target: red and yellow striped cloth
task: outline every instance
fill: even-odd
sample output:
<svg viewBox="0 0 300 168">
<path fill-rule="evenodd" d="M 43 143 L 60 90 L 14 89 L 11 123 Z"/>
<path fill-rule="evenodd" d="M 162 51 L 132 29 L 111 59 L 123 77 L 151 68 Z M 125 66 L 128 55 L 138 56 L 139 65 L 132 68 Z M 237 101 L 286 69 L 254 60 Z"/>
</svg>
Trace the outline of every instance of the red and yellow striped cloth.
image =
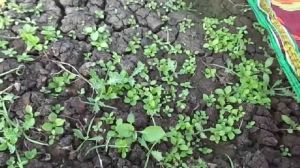
<svg viewBox="0 0 300 168">
<path fill-rule="evenodd" d="M 300 0 L 271 0 L 272 6 L 272 8 L 281 24 L 285 26 L 286 28 L 294 38 L 296 41 L 299 47 L 300 47 Z"/>
</svg>

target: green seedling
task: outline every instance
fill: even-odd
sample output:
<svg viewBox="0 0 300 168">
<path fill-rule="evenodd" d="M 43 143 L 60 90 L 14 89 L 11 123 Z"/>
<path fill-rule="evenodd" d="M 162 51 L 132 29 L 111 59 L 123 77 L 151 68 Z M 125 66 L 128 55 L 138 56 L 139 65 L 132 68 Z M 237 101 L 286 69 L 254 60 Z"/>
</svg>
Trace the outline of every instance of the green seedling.
<svg viewBox="0 0 300 168">
<path fill-rule="evenodd" d="M 169 0 L 165 2 L 163 6 L 163 8 L 164 8 L 166 12 L 171 12 L 178 11 L 183 9 L 187 9 L 187 3 L 183 0 Z"/>
<path fill-rule="evenodd" d="M 30 160 L 34 159 L 37 155 L 37 150 L 35 149 L 31 149 L 33 150 L 27 151 L 24 153 L 24 156 L 19 156 L 21 155 L 17 154 L 17 158 L 16 158 L 12 156 L 7 160 L 6 165 L 7 163 L 7 168 L 22 168 L 26 167 L 26 166 L 29 162 Z"/>
<path fill-rule="evenodd" d="M 214 68 L 206 68 L 204 74 L 207 79 L 211 79 L 215 80 L 215 79 L 217 75 L 217 70 Z"/>
<path fill-rule="evenodd" d="M 191 28 L 195 25 L 191 19 L 184 18 L 184 20 L 183 21 L 179 23 L 179 32 L 184 33 L 186 33 L 186 30 Z"/>
<path fill-rule="evenodd" d="M 281 145 L 280 148 L 281 155 L 284 157 L 291 157 L 292 155 L 289 148 L 284 146 L 285 145 Z"/>
<path fill-rule="evenodd" d="M 160 109 L 162 105 L 161 102 L 162 91 L 163 91 L 161 86 L 152 87 L 152 86 L 148 88 L 145 88 L 144 90 L 144 94 L 145 98 L 143 99 L 144 105 L 145 106 L 143 106 L 146 111 L 148 115 L 153 116 L 161 111 L 160 110 Z"/>
<path fill-rule="evenodd" d="M 24 119 L 23 128 L 26 132 L 27 131 L 32 128 L 34 127 L 36 121 L 35 118 L 36 114 L 33 111 L 32 107 L 29 105 L 28 104 L 25 108 L 25 112 Z"/>
<path fill-rule="evenodd" d="M 251 121 L 247 123 L 246 128 L 249 129 L 250 129 L 254 127 L 256 122 L 255 121 Z"/>
<path fill-rule="evenodd" d="M 46 132 L 50 134 L 49 138 L 49 142 L 47 142 L 51 145 L 55 143 L 54 142 L 57 136 L 62 135 L 64 133 L 64 129 L 63 127 L 65 123 L 65 119 L 59 118 L 57 113 L 53 112 L 52 111 L 48 117 L 48 121 L 46 122 L 42 125 L 42 129 Z"/>
<path fill-rule="evenodd" d="M 99 135 L 97 136 L 92 136 L 90 135 L 92 127 L 94 130 L 95 131 L 100 131 L 101 125 L 102 127 L 102 122 L 98 122 L 101 124 L 99 125 L 97 125 L 97 129 L 93 126 L 94 120 L 95 118 L 93 117 L 88 126 L 87 130 L 85 134 L 79 129 L 73 129 L 74 136 L 79 139 L 83 141 L 82 142 L 77 148 L 77 150 L 80 150 L 84 143 L 88 141 L 92 141 L 97 143 L 101 141 L 102 139 L 103 141 L 103 137 Z"/>
<path fill-rule="evenodd" d="M 131 53 L 136 54 L 138 50 L 141 46 L 140 43 L 141 45 L 141 39 L 136 37 L 132 37 L 134 38 L 129 42 L 127 49 L 126 47 L 126 52 L 130 52 Z"/>
<path fill-rule="evenodd" d="M 196 55 L 189 50 L 185 50 L 184 52 L 188 57 L 189 58 L 185 59 L 184 64 L 183 64 L 181 69 L 180 70 L 179 74 L 188 75 L 194 75 L 195 72 L 197 67 L 196 60 Z"/>
<path fill-rule="evenodd" d="M 25 24 L 20 31 L 20 36 L 27 46 L 27 51 L 35 50 L 39 51 L 43 50 L 43 46 L 44 45 L 40 44 L 40 38 L 36 35 L 37 29 L 37 27 L 29 24 Z"/>
<path fill-rule="evenodd" d="M 115 121 L 116 120 L 115 113 L 113 112 L 109 113 L 104 113 L 104 115 L 105 116 L 101 117 L 101 122 L 102 120 L 105 124 L 109 125 L 112 125 Z"/>
<path fill-rule="evenodd" d="M 84 33 L 88 35 L 89 35 L 89 39 L 91 40 L 91 44 L 95 47 L 96 47 L 98 51 L 107 51 L 111 42 L 110 33 L 108 29 L 107 30 L 106 25 L 95 28 L 97 27 L 87 27 L 84 29 Z"/>
<path fill-rule="evenodd" d="M 289 129 L 288 127 L 287 132 L 291 134 L 295 131 L 300 131 L 300 124 L 297 123 L 288 116 L 286 115 L 282 115 L 281 118 L 283 122 L 289 126 Z"/>
<path fill-rule="evenodd" d="M 61 33 L 58 29 L 57 31 L 56 28 L 52 26 L 46 26 L 42 27 L 41 35 L 42 34 L 44 36 L 45 40 L 45 45 L 47 45 L 52 42 L 56 41 L 64 36 L 61 35 Z"/>
<path fill-rule="evenodd" d="M 203 19 L 203 28 L 205 31 L 207 43 L 205 43 L 203 47 L 213 51 L 217 53 L 226 52 L 230 53 L 231 58 L 235 59 L 238 58 L 244 57 L 247 44 L 251 44 L 250 40 L 245 38 L 245 36 L 247 33 L 246 27 L 237 27 L 236 29 L 237 33 L 231 33 L 229 29 L 230 28 L 222 27 L 220 29 L 220 25 L 226 24 L 230 26 L 232 26 L 234 22 L 235 18 L 236 17 L 229 17 L 228 19 L 222 20 L 221 21 L 217 19 L 213 18 L 207 18 L 207 17 Z"/>
<path fill-rule="evenodd" d="M 100 19 L 104 19 L 105 18 L 105 14 L 103 10 L 96 10 L 95 12 L 96 18 Z"/>
<path fill-rule="evenodd" d="M 178 54 L 182 54 L 183 52 L 183 48 L 181 44 L 177 44 L 173 45 L 170 45 L 170 48 L 168 50 L 168 54 L 174 54 L 174 55 Z M 171 29 L 169 29 L 165 28 L 166 31 L 171 31 Z"/>
<path fill-rule="evenodd" d="M 131 106 L 135 106 L 136 105 L 138 100 L 140 100 L 140 96 L 141 92 L 142 92 L 141 87 L 140 85 L 136 85 L 135 87 L 131 89 L 127 92 L 127 96 L 125 97 L 124 102 L 130 104 Z"/>
<path fill-rule="evenodd" d="M 154 0 L 151 0 L 147 2 L 146 7 L 150 9 L 151 10 L 156 10 L 157 9 L 159 4 L 157 4 L 159 3 Z"/>
<path fill-rule="evenodd" d="M 17 57 L 17 61 L 20 62 L 30 62 L 35 60 L 35 59 L 31 57 L 33 56 L 31 56 L 26 53 L 22 53 L 22 54 L 15 56 Z"/>
<path fill-rule="evenodd" d="M 212 107 L 216 101 L 216 99 L 214 95 L 215 94 L 206 95 L 208 94 L 203 94 L 203 100 L 207 105 L 208 107 Z"/>
<path fill-rule="evenodd" d="M 155 57 L 157 53 L 159 50 L 159 48 L 157 44 L 155 43 L 153 43 L 153 44 L 145 46 L 144 51 L 144 55 L 148 57 L 149 58 Z"/>
<path fill-rule="evenodd" d="M 12 24 L 14 20 L 9 17 L 10 16 L 4 16 L 6 15 L 2 16 L 1 14 L 0 19 L 0 30 L 3 30 L 8 27 Z"/>
<path fill-rule="evenodd" d="M 63 76 L 54 76 L 52 80 L 49 84 L 48 87 L 49 89 L 54 91 L 56 93 L 60 93 L 64 91 L 66 86 L 71 83 L 71 81 L 75 79 L 76 77 L 76 75 L 65 72 L 61 75 Z"/>
</svg>

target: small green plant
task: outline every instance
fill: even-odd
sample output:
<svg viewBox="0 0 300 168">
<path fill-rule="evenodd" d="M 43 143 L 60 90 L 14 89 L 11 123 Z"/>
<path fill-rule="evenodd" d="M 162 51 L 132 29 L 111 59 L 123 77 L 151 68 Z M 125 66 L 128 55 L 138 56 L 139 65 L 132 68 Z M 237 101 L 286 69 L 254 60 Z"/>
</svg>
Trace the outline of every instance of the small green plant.
<svg viewBox="0 0 300 168">
<path fill-rule="evenodd" d="M 184 18 L 184 20 L 183 21 L 179 23 L 179 32 L 184 33 L 186 33 L 186 30 L 191 28 L 195 25 L 191 19 Z"/>
<path fill-rule="evenodd" d="M 35 60 L 35 59 L 31 57 L 33 56 L 31 56 L 26 53 L 22 53 L 22 54 L 15 56 L 17 57 L 17 61 L 20 62 L 30 62 Z"/>
<path fill-rule="evenodd" d="M 196 62 L 196 58 L 194 54 L 189 54 L 189 57 L 187 58 L 182 66 L 182 68 L 180 70 L 179 74 L 183 74 L 192 75 L 195 73 L 197 66 Z M 186 52 L 189 53 L 189 52 L 190 51 Z"/>
<path fill-rule="evenodd" d="M 171 128 L 170 127 L 170 131 L 166 133 L 167 140 L 172 143 L 172 147 L 169 152 L 166 153 L 164 158 L 162 162 L 164 166 L 168 168 L 175 167 L 179 167 L 186 164 L 183 162 L 183 158 L 190 157 L 193 153 L 193 149 L 196 147 L 193 145 L 196 145 L 200 143 L 202 139 L 206 139 L 207 137 L 205 133 L 209 129 L 204 129 L 204 125 L 206 125 L 208 120 L 208 117 L 204 111 L 196 111 L 192 117 L 180 115 L 179 116 L 178 122 L 175 127 Z"/>
<path fill-rule="evenodd" d="M 127 49 L 126 47 L 126 52 L 130 52 L 131 53 L 136 54 L 138 49 L 142 46 L 140 46 L 141 42 L 141 39 L 136 37 L 132 37 L 134 38 L 129 42 Z"/>
<path fill-rule="evenodd" d="M 161 86 L 152 87 L 152 86 L 148 88 L 144 88 L 144 94 L 145 98 L 143 99 L 144 105 L 145 106 L 143 106 L 146 111 L 148 115 L 153 116 L 161 111 L 160 110 L 160 109 L 162 105 L 161 102 L 162 91 L 163 91 Z"/>
<path fill-rule="evenodd" d="M 91 40 L 91 44 L 95 47 L 96 47 L 98 51 L 107 51 L 111 42 L 110 33 L 108 29 L 107 30 L 106 25 L 95 28 L 97 27 L 87 27 L 84 29 L 84 33 L 88 35 L 89 35 L 89 39 Z"/>
<path fill-rule="evenodd" d="M 228 52 L 230 56 L 234 59 L 243 57 L 245 56 L 246 46 L 251 43 L 250 40 L 245 38 L 245 36 L 247 33 L 246 27 L 237 27 L 236 29 L 237 33 L 231 33 L 229 29 L 230 28 L 222 27 L 220 29 L 220 26 L 225 24 L 231 26 L 233 25 L 236 17 L 230 17 L 226 19 L 222 20 L 220 20 L 213 18 L 207 18 L 207 17 L 203 19 L 203 27 L 205 31 L 207 43 L 205 43 L 203 47 L 213 51 L 217 53 L 226 52 Z"/>
<path fill-rule="evenodd" d="M 183 0 L 170 0 L 166 1 L 163 5 L 163 9 L 164 8 L 166 12 L 172 12 L 184 9 L 185 9 L 189 8 L 187 7 L 187 3 Z"/>
<path fill-rule="evenodd" d="M 26 43 L 27 47 L 27 51 L 31 51 L 33 49 L 39 51 L 43 50 L 43 46 L 44 45 L 40 44 L 40 38 L 36 35 L 37 27 L 29 24 L 25 24 L 20 31 L 20 36 L 25 43 Z"/>
<path fill-rule="evenodd" d="M 6 28 L 11 25 L 14 20 L 10 18 L 10 16 L 3 15 L 5 16 L 0 15 L 0 30 L 2 30 Z"/>
<path fill-rule="evenodd" d="M 50 113 L 48 117 L 48 121 L 47 121 L 42 125 L 42 129 L 46 132 L 50 134 L 49 138 L 49 142 L 47 142 L 51 145 L 53 144 L 57 136 L 62 135 L 64 133 L 64 129 L 63 127 L 65 123 L 65 119 L 59 118 L 57 111 L 54 111 Z"/>
<path fill-rule="evenodd" d="M 165 59 L 164 58 L 160 60 L 156 60 L 157 68 L 160 73 L 160 74 L 162 77 L 161 79 L 166 82 L 170 85 L 177 85 L 177 84 L 174 80 L 176 77 L 177 79 L 176 67 L 177 69 L 177 62 L 173 60 L 169 59 L 171 58 Z"/>
<path fill-rule="evenodd" d="M 214 95 L 215 94 L 206 95 L 208 94 L 203 94 L 203 99 L 206 104 L 208 105 L 206 106 L 212 107 L 216 101 L 216 99 Z"/>
<path fill-rule="evenodd" d="M 291 134 L 295 131 L 300 131 L 300 124 L 297 123 L 288 116 L 286 115 L 282 115 L 281 118 L 283 122 L 289 126 L 289 129 L 288 127 L 287 132 Z"/>
<path fill-rule="evenodd" d="M 61 75 L 63 76 L 54 76 L 52 80 L 49 84 L 48 87 L 49 89 L 54 91 L 56 93 L 60 93 L 64 91 L 66 86 L 71 83 L 71 81 L 75 79 L 76 77 L 76 75 L 65 72 Z"/>
<path fill-rule="evenodd" d="M 148 57 L 149 58 L 157 56 L 156 55 L 159 50 L 159 48 L 157 44 L 155 43 L 153 43 L 153 44 L 145 46 L 144 51 L 144 55 Z"/>
<path fill-rule="evenodd" d="M 6 163 L 8 167 L 6 168 L 23 168 L 28 164 L 30 160 L 34 159 L 37 155 L 37 150 L 35 149 L 31 149 L 33 150 L 27 151 L 24 153 L 24 156 L 19 156 L 18 154 L 16 159 L 14 156 L 12 156 L 8 159 Z"/>
<path fill-rule="evenodd" d="M 280 147 L 281 155 L 284 157 L 291 157 L 292 155 L 289 148 L 284 146 L 285 145 L 281 145 Z"/>
<path fill-rule="evenodd" d="M 24 121 L 23 126 L 24 130 L 26 131 L 34 127 L 36 121 L 35 118 L 36 113 L 35 115 L 32 108 L 30 105 L 27 105 L 25 109 Z"/>
<path fill-rule="evenodd" d="M 86 133 L 84 134 L 82 130 L 78 129 L 73 129 L 74 136 L 79 139 L 83 141 L 77 148 L 77 150 L 80 150 L 83 144 L 88 141 L 93 141 L 97 143 L 101 141 L 103 138 L 103 137 L 99 135 L 93 136 L 91 136 L 91 133 L 92 129 L 97 132 L 101 130 L 102 122 L 97 122 L 101 124 L 99 125 L 95 125 L 93 126 L 94 120 L 95 118 L 93 117 L 89 123 L 89 125 L 88 125 Z M 94 126 L 97 126 L 97 128 L 95 127 Z"/>
<path fill-rule="evenodd" d="M 256 122 L 255 121 L 251 121 L 247 123 L 246 128 L 249 129 L 250 129 L 254 127 Z"/>
<path fill-rule="evenodd" d="M 46 26 L 42 27 L 41 35 L 42 34 L 44 36 L 45 40 L 45 45 L 47 45 L 52 42 L 59 40 L 57 39 L 64 37 L 60 34 L 62 33 L 58 30 L 56 30 L 56 28 L 52 26 Z"/>
<path fill-rule="evenodd" d="M 215 79 L 217 75 L 217 70 L 214 68 L 206 68 L 205 70 L 205 74 L 204 72 L 206 78 L 215 80 Z"/>
<path fill-rule="evenodd" d="M 142 92 L 141 87 L 140 85 L 137 85 L 131 89 L 127 92 L 127 96 L 125 97 L 124 102 L 130 104 L 132 106 L 136 105 L 138 100 L 142 99 L 141 98 L 140 96 L 141 92 Z"/>
<path fill-rule="evenodd" d="M 168 54 L 182 54 L 183 52 L 183 48 L 181 44 L 176 44 L 174 45 L 170 45 L 170 48 L 168 50 Z M 170 29 L 166 28 L 165 27 L 165 31 L 172 31 Z"/>
<path fill-rule="evenodd" d="M 105 18 L 105 14 L 103 10 L 96 10 L 95 12 L 96 18 L 100 19 L 104 19 Z"/>
<path fill-rule="evenodd" d="M 152 10 L 156 10 L 157 9 L 159 4 L 157 4 L 159 3 L 154 0 L 151 0 L 147 2 L 146 7 Z"/>
<path fill-rule="evenodd" d="M 115 113 L 113 112 L 109 113 L 104 113 L 104 115 L 105 116 L 101 117 L 101 122 L 102 120 L 105 124 L 109 125 L 112 125 L 115 121 L 116 120 Z"/>
</svg>

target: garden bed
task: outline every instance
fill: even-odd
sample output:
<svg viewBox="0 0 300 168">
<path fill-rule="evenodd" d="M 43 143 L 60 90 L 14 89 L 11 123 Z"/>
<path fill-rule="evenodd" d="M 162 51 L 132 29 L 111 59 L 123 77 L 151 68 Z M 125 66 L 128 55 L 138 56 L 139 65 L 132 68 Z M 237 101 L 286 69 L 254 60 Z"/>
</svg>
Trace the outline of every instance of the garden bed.
<svg viewBox="0 0 300 168">
<path fill-rule="evenodd" d="M 255 17 L 244 0 L 204 0 L 192 2 L 177 0 L 19 0 L 13 2 L 9 0 L 4 6 L 0 15 L 0 71 L 1 77 L 0 94 L 0 167 L 23 167 L 33 168 L 72 167 L 135 168 L 146 167 L 187 168 L 226 167 L 265 168 L 298 168 L 300 161 L 300 108 L 293 96 L 272 52 L 268 47 L 266 36 L 257 23 Z"/>
</svg>

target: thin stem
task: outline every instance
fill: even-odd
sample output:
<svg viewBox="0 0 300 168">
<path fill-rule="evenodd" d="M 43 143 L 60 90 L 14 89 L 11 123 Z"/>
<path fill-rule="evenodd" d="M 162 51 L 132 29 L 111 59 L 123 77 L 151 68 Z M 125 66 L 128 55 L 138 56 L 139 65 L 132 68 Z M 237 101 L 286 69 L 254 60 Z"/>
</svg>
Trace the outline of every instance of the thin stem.
<svg viewBox="0 0 300 168">
<path fill-rule="evenodd" d="M 24 67 L 26 66 L 22 64 L 18 66 L 18 67 L 2 73 L 1 72 L 0 77 L 1 77 L 14 72 L 16 71 L 19 76 L 21 73 L 19 73 L 19 70 Z"/>
<path fill-rule="evenodd" d="M 144 166 L 144 168 L 148 168 L 147 167 L 149 161 L 150 155 L 153 149 L 156 144 L 155 142 L 151 147 L 147 154 L 147 156 Z"/>
<path fill-rule="evenodd" d="M 154 126 L 156 126 L 156 123 L 154 118 L 151 114 L 151 118 Z"/>
<path fill-rule="evenodd" d="M 23 134 L 26 140 L 30 141 L 32 143 L 37 144 L 43 146 L 48 146 L 50 145 L 39 141 L 37 141 L 32 139 L 24 132 Z"/>
<path fill-rule="evenodd" d="M 50 60 L 56 64 L 65 71 L 73 75 L 75 75 L 75 76 L 80 78 L 89 84 L 94 91 L 94 89 L 92 83 L 90 83 L 90 81 L 83 77 L 78 71 L 75 67 L 70 64 L 64 62 L 52 60 Z M 65 68 L 63 65 L 66 65 L 72 68 L 77 74 L 74 73 Z"/>
<path fill-rule="evenodd" d="M 97 147 L 96 152 L 98 157 L 100 168 L 103 168 L 103 165 L 101 157 L 99 153 L 98 149 Z"/>
</svg>

